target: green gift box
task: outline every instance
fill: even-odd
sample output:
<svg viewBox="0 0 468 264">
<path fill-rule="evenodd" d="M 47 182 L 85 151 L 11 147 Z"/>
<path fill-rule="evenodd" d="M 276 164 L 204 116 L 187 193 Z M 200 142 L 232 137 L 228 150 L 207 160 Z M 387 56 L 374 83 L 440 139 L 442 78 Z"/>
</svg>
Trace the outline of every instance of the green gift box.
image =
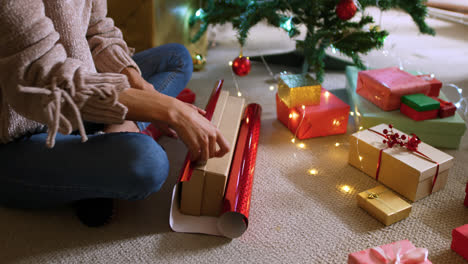
<svg viewBox="0 0 468 264">
<path fill-rule="evenodd" d="M 415 110 L 420 112 L 422 111 L 426 111 L 435 110 L 440 108 L 440 102 L 429 97 L 423 94 L 409 94 L 411 95 L 406 95 L 401 97 L 401 102 L 405 104 Z"/>
<path fill-rule="evenodd" d="M 458 148 L 462 137 L 466 130 L 466 125 L 464 121 L 458 113 L 453 116 L 445 118 L 440 118 L 421 121 L 415 121 L 409 118 L 398 111 L 383 111 L 379 108 L 367 100 L 356 93 L 356 89 L 359 69 L 353 66 L 347 66 L 346 70 L 347 82 L 346 89 L 350 100 L 351 110 L 357 127 L 368 128 L 384 123 L 391 123 L 400 130 L 408 134 L 414 133 L 424 142 L 435 147 L 446 148 Z M 444 100 L 448 100 L 442 92 L 439 97 Z"/>
</svg>

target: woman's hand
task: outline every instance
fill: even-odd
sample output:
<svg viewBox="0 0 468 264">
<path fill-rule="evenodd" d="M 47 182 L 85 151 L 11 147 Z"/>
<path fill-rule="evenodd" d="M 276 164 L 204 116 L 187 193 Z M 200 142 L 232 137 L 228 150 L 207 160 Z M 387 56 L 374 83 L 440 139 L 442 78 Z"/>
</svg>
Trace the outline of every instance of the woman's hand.
<svg viewBox="0 0 468 264">
<path fill-rule="evenodd" d="M 222 157 L 229 151 L 230 147 L 227 141 L 216 127 L 203 116 L 206 112 L 194 106 L 183 102 L 177 99 L 160 93 L 154 90 L 127 89 L 119 94 L 119 102 L 125 105 L 128 109 L 126 120 L 148 121 L 154 123 L 164 123 L 177 132 L 178 137 L 183 141 L 190 151 L 192 160 L 198 160 L 205 161 L 213 157 Z"/>
<path fill-rule="evenodd" d="M 192 160 L 199 160 L 204 161 L 214 157 L 222 157 L 229 151 L 230 147 L 228 142 L 214 125 L 203 116 L 207 112 L 193 105 L 182 102 L 178 100 L 173 100 L 173 107 L 169 110 L 170 126 L 176 130 L 178 135 L 186 145 L 190 151 Z M 218 150 L 216 145 L 220 148 Z"/>
</svg>

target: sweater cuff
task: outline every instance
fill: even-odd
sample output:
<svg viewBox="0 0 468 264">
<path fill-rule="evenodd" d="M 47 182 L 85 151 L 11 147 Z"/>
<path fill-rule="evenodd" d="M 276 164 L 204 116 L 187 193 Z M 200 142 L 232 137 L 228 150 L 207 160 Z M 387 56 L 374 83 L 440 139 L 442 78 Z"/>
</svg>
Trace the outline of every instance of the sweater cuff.
<svg viewBox="0 0 468 264">
<path fill-rule="evenodd" d="M 83 78 L 84 83 L 83 86 L 84 87 L 83 92 L 89 96 L 84 102 L 81 108 L 83 119 L 92 122 L 110 124 L 122 123 L 125 119 L 128 109 L 122 104 L 118 102 L 119 94 L 126 89 L 130 87 L 126 76 L 121 74 L 107 73 L 101 74 L 91 74 Z"/>
<path fill-rule="evenodd" d="M 120 73 L 124 69 L 128 67 L 132 67 L 136 69 L 141 76 L 141 72 L 138 66 L 131 57 L 121 46 L 117 45 L 113 45 L 108 47 L 102 51 L 94 57 L 96 67 L 98 72 L 107 73 Z"/>
</svg>

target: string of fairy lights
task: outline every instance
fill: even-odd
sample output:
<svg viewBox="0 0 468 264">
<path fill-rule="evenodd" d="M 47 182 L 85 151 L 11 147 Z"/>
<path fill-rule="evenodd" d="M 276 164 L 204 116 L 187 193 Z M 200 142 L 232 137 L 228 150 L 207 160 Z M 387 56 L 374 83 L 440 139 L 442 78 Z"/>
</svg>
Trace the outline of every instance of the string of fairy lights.
<svg viewBox="0 0 468 264">
<path fill-rule="evenodd" d="M 468 121 L 468 97 L 463 97 L 463 90 L 454 84 L 450 84 L 443 86 L 454 88 L 460 99 L 455 103 L 454 103 L 465 121 Z M 297 134 L 301 127 L 305 119 L 305 105 L 301 105 L 302 111 L 302 115 L 294 134 L 290 141 L 293 144 L 300 150 L 304 150 L 308 148 L 305 143 L 297 138 Z M 355 106 L 355 109 L 349 113 L 354 120 L 355 130 L 360 131 L 364 129 L 364 127 L 360 125 L 360 120 L 363 116 Z M 284 70 L 278 74 L 274 74 L 270 67 L 264 58 L 263 54 L 259 54 L 263 64 L 269 75 L 277 82 L 280 74 L 290 74 Z M 287 32 L 293 30 L 294 25 L 291 16 L 283 21 L 279 26 Z M 243 96 L 243 95 L 239 87 L 238 80 L 232 69 L 233 61 L 229 61 L 229 66 L 230 66 L 234 84 L 238 98 Z M 347 184 L 343 184 L 336 187 L 345 194 L 353 193 L 355 188 Z M 309 168 L 306 174 L 313 176 L 319 175 L 320 172 L 318 168 Z M 294 112 L 289 113 L 289 120 L 294 120 L 301 116 Z M 336 142 L 332 145 L 337 148 L 341 146 L 349 146 L 349 143 Z M 202 8 L 199 8 L 194 15 L 198 17 L 203 16 L 204 12 Z M 277 91 L 277 84 L 275 85 L 269 85 L 267 89 L 271 92 Z M 331 44 L 330 47 L 332 53 L 336 54 L 340 51 Z M 399 59 L 399 66 L 401 70 L 404 70 L 403 60 Z M 380 28 L 382 24 L 382 11 L 380 11 L 379 26 Z M 387 57 L 389 54 L 388 50 L 382 50 L 382 54 Z M 358 1 L 354 0 L 359 10 L 363 11 Z M 361 163 L 363 158 L 358 152 L 358 158 Z M 325 91 L 325 97 L 329 97 L 329 92 Z M 434 74 L 429 75 L 434 78 Z M 241 55 L 242 53 L 242 47 L 241 49 Z"/>
</svg>

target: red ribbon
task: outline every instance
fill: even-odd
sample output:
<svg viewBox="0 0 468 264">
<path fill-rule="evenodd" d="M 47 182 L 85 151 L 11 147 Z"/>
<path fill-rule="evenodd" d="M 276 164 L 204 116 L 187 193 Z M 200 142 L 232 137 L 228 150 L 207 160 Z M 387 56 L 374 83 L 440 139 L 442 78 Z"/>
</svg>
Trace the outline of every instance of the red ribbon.
<svg viewBox="0 0 468 264">
<path fill-rule="evenodd" d="M 432 184 L 430 193 L 432 193 L 439 173 L 439 167 L 440 167 L 439 163 L 433 160 L 429 157 L 421 152 L 417 150 L 417 146 L 408 147 L 408 145 L 404 145 L 408 151 L 409 150 L 411 153 L 415 153 L 426 159 L 428 161 L 433 163 L 437 165 L 436 168 L 436 172 Z M 389 146 L 389 147 L 382 149 L 379 151 L 379 155 L 376 172 L 376 180 L 378 180 L 380 171 L 382 156 L 382 152 L 387 149 L 392 147 L 393 146 Z M 389 139 L 390 138 L 386 135 L 374 130 L 369 128 L 368 130 L 377 134 L 385 138 L 385 139 Z"/>
</svg>

